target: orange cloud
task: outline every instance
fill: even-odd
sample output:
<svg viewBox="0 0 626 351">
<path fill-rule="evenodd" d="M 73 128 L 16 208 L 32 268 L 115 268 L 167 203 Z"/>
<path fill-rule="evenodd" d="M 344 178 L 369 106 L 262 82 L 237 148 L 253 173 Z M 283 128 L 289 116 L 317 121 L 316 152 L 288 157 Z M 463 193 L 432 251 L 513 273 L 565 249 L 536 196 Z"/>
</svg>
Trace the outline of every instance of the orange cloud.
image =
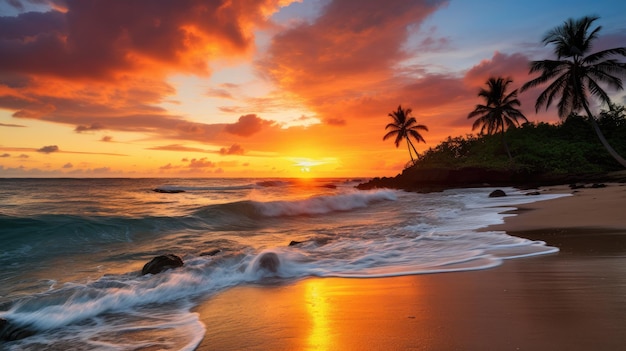
<svg viewBox="0 0 626 351">
<path fill-rule="evenodd" d="M 240 117 L 236 123 L 230 124 L 226 124 L 224 128 L 226 132 L 240 136 L 248 137 L 258 132 L 265 127 L 271 126 L 275 124 L 275 122 L 261 119 L 254 114 L 249 114 Z"/>
<path fill-rule="evenodd" d="M 197 159 L 194 158 L 189 161 L 188 167 L 191 168 L 213 168 L 218 166 L 215 163 L 210 161 L 205 158 Z"/>
<path fill-rule="evenodd" d="M 518 53 L 508 55 L 496 51 L 492 58 L 483 60 L 478 64 L 472 67 L 466 74 L 464 80 L 466 85 L 476 87 L 482 87 L 489 77 L 510 77 L 520 85 L 527 80 L 529 80 L 528 71 L 530 60 L 522 54 Z"/>
<path fill-rule="evenodd" d="M 180 116 L 173 115 L 158 105 L 175 93 L 175 89 L 164 81 L 169 73 L 180 72 L 204 75 L 211 73 L 210 62 L 215 59 L 249 57 L 254 44 L 254 28 L 267 26 L 269 14 L 290 2 L 282 0 L 254 0 L 220 1 L 186 0 L 170 2 L 103 0 L 83 0 L 51 3 L 52 9 L 46 13 L 34 12 L 23 13 L 13 17 L 0 17 L 0 108 L 14 111 L 13 117 L 37 119 L 73 125 L 77 133 L 102 129 L 160 134 L 170 137 L 209 140 L 223 129 L 223 125 L 208 125 L 186 121 Z M 235 85 L 224 85 L 222 89 L 234 89 Z M 23 8 L 19 0 L 14 7 Z"/>
<path fill-rule="evenodd" d="M 243 155 L 244 153 L 244 149 L 238 144 L 234 144 L 227 148 L 221 148 L 219 152 L 222 155 Z"/>
<path fill-rule="evenodd" d="M 393 0 L 385 2 L 383 7 L 378 0 L 352 0 L 350 1 L 332 1 L 324 7 L 320 16 L 312 23 L 305 22 L 276 35 L 272 40 L 268 56 L 258 62 L 258 69 L 283 88 L 302 96 L 313 106 L 323 103 L 333 103 L 347 95 L 354 97 L 354 91 L 371 92 L 372 86 L 392 76 L 394 65 L 409 57 L 409 53 L 403 50 L 403 45 L 408 38 L 410 25 L 417 25 L 446 1 Z"/>
</svg>

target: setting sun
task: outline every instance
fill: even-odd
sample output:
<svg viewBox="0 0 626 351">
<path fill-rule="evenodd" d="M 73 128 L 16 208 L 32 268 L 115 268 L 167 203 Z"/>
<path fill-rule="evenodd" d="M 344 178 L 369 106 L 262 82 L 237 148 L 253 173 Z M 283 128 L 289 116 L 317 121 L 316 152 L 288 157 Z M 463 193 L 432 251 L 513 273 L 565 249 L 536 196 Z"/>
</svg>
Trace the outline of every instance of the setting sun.
<svg viewBox="0 0 626 351">
<path fill-rule="evenodd" d="M 528 51 L 528 43 L 537 42 L 550 26 L 533 22 L 533 4 L 505 4 L 513 10 L 501 12 L 496 6 L 477 11 L 474 4 L 443 1 L 397 1 L 390 7 L 375 1 L 254 1 L 250 3 L 193 1 L 187 6 L 179 3 L 115 2 L 115 7 L 103 0 L 85 0 L 60 6 L 57 1 L 18 1 L 0 2 L 3 50 L 0 67 L 0 177 L 305 177 L 368 177 L 397 175 L 410 160 L 407 150 L 383 139 L 391 112 L 401 105 L 412 110 L 418 124 L 429 127 L 411 154 L 421 154 L 448 137 L 467 135 L 472 130 L 466 116 L 477 105 L 476 93 L 490 75 L 510 75 L 513 89 L 527 81 L 529 61 L 540 55 L 540 45 Z M 613 3 L 607 7 L 591 4 L 583 6 L 603 17 L 603 31 L 609 35 L 606 44 L 623 41 L 621 8 L 626 5 Z M 553 111 L 534 113 L 535 89 L 520 96 L 523 111 L 531 122 L 559 120 Z M 563 17 L 578 15 L 583 9 L 555 6 L 553 10 Z M 497 17 L 506 31 L 484 30 L 474 23 L 491 23 Z M 515 18 L 503 17 L 502 13 L 516 13 Z M 345 22 L 348 12 L 353 20 Z"/>
<path fill-rule="evenodd" d="M 358 0 L 0 0 L 0 348 L 8 350 L 401 350 L 619 350 L 625 347 L 626 293 L 626 91 L 626 1 Z"/>
</svg>

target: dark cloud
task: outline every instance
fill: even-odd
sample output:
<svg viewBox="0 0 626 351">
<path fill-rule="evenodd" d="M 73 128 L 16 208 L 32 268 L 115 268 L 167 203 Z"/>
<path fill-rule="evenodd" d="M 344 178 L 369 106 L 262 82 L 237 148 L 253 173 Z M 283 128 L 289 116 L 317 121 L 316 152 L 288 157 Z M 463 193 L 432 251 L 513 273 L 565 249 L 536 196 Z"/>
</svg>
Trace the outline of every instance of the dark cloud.
<svg viewBox="0 0 626 351">
<path fill-rule="evenodd" d="M 10 124 L 0 123 L 0 127 L 25 127 L 24 125 L 12 124 Z"/>
<path fill-rule="evenodd" d="M 113 137 L 111 136 L 103 136 L 100 140 L 100 141 L 105 142 L 111 142 L 113 141 Z"/>
<path fill-rule="evenodd" d="M 21 10 L 25 9 L 24 8 L 24 5 L 18 0 L 6 0 L 7 3 L 16 9 Z"/>
<path fill-rule="evenodd" d="M 45 146 L 35 151 L 48 154 L 50 153 L 57 152 L 59 151 L 59 147 L 56 145 L 48 145 L 50 146 Z"/>
<path fill-rule="evenodd" d="M 221 148 L 219 152 L 222 155 L 243 155 L 244 153 L 244 149 L 238 144 L 234 144 L 228 148 Z"/>
<path fill-rule="evenodd" d="M 102 124 L 98 123 L 94 123 L 88 126 L 80 125 L 78 126 L 73 130 L 77 133 L 88 132 L 93 131 L 97 131 L 101 130 L 105 128 Z"/>
<path fill-rule="evenodd" d="M 7 158 L 11 156 L 10 154 L 6 153 L 2 154 L 1 153 L 0 158 Z"/>
<path fill-rule="evenodd" d="M 224 128 L 226 132 L 240 136 L 247 137 L 259 132 L 265 127 L 273 126 L 275 123 L 274 121 L 264 120 L 258 117 L 254 114 L 248 114 L 240 117 L 236 123 L 230 124 L 226 124 Z"/>
<path fill-rule="evenodd" d="M 73 168 L 73 164 L 71 163 L 67 163 L 61 168 L 68 169 Z"/>
<path fill-rule="evenodd" d="M 254 0 L 232 2 L 192 0 L 166 1 L 138 0 L 131 1 L 115 0 L 67 0 L 62 11 L 51 10 L 45 13 L 29 12 L 13 17 L 0 17 L 0 66 L 5 70 L 58 75 L 66 77 L 78 76 L 103 78 L 115 72 L 132 70 L 155 63 L 166 65 L 190 72 L 207 72 L 206 59 L 216 54 L 243 54 L 253 43 L 253 38 L 248 28 L 265 23 L 268 9 L 277 7 L 278 0 Z"/>
</svg>

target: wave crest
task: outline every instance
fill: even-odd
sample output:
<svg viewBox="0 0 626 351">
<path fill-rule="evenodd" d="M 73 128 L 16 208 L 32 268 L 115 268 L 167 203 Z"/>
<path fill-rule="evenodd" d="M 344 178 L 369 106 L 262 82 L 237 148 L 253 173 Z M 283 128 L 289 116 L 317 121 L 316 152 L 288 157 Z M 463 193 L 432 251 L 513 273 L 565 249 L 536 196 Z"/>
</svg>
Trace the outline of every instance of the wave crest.
<svg viewBox="0 0 626 351">
<path fill-rule="evenodd" d="M 259 210 L 259 213 L 266 217 L 298 216 L 303 215 L 316 215 L 325 214 L 333 212 L 341 212 L 366 207 L 373 203 L 396 200 L 396 196 L 394 192 L 389 190 L 379 190 L 371 192 L 356 192 L 347 194 L 328 196 L 318 196 L 302 200 L 290 201 L 254 202 L 254 206 Z"/>
</svg>

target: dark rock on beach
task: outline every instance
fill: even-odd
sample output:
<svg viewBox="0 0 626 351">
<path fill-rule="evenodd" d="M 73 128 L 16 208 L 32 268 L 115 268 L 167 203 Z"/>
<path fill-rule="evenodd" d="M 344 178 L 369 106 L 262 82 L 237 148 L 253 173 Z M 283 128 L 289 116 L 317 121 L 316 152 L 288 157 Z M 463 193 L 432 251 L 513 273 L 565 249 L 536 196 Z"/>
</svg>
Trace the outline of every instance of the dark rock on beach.
<svg viewBox="0 0 626 351">
<path fill-rule="evenodd" d="M 182 193 L 186 191 L 179 189 L 161 189 L 157 188 L 152 190 L 155 192 L 160 193 Z"/>
<path fill-rule="evenodd" d="M 212 250 L 211 250 L 200 253 L 200 256 L 214 256 L 223 251 L 220 249 L 214 249 Z"/>
<path fill-rule="evenodd" d="M 288 246 L 295 246 L 303 243 L 303 241 L 296 241 L 292 240 L 289 244 Z"/>
<path fill-rule="evenodd" d="M 498 189 L 493 191 L 489 194 L 490 199 L 491 198 L 498 197 L 503 197 L 507 196 L 505 192 L 502 190 Z"/>
<path fill-rule="evenodd" d="M 574 190 L 575 189 L 584 189 L 586 186 L 583 184 L 571 184 L 569 185 L 570 189 Z"/>
<path fill-rule="evenodd" d="M 149 262 L 145 264 L 142 270 L 142 275 L 151 274 L 157 274 L 165 270 L 176 268 L 183 266 L 183 260 L 179 257 L 170 253 L 165 255 L 161 255 L 154 258 Z"/>
<path fill-rule="evenodd" d="M 280 264 L 280 262 L 277 254 L 272 252 L 267 252 L 262 255 L 259 260 L 259 268 L 262 268 L 273 273 L 276 273 Z"/>
<path fill-rule="evenodd" d="M 17 326 L 12 324 L 6 319 L 0 318 L 0 341 L 13 341 L 22 339 L 31 336 L 35 334 L 35 332 L 24 327 Z"/>
</svg>

